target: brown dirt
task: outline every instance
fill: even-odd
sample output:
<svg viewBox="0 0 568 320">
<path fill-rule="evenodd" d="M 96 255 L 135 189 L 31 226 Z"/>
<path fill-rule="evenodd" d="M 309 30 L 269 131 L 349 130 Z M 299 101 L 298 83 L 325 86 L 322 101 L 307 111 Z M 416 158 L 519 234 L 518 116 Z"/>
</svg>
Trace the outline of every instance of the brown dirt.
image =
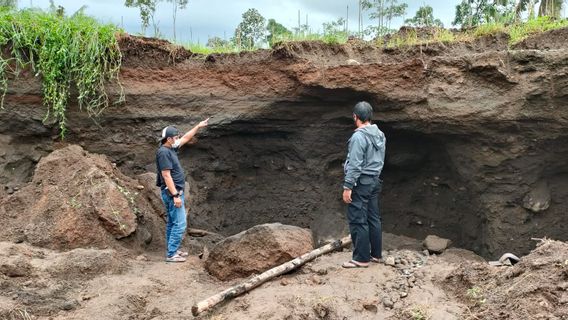
<svg viewBox="0 0 568 320">
<path fill-rule="evenodd" d="M 526 49 L 539 50 L 545 49 L 549 50 L 552 49 L 556 49 L 556 50 L 565 48 L 565 44 L 568 43 L 568 28 L 564 28 L 549 31 L 529 37 L 526 39 L 513 46 L 514 49 Z"/>
<path fill-rule="evenodd" d="M 449 275 L 445 281 L 449 291 L 468 306 L 468 311 L 465 315 L 467 319 L 568 319 L 568 243 L 545 239 L 528 255 L 522 258 L 520 262 L 512 267 L 491 267 L 486 264 L 476 263 L 463 264 Z"/>
<path fill-rule="evenodd" d="M 35 318 L 68 319 L 182 319 L 191 318 L 191 306 L 198 301 L 218 292 L 236 282 L 220 282 L 206 273 L 202 261 L 194 257 L 184 264 L 165 264 L 161 256 L 149 254 L 133 259 L 121 257 L 119 266 L 114 258 L 117 252 L 77 249 L 63 254 L 22 244 L 4 243 L 1 251 L 8 260 L 0 265 L 2 281 L 0 292 L 6 299 L 0 301 L 0 315 L 16 315 L 18 311 L 24 311 Z M 445 257 L 428 257 L 419 252 L 401 249 L 389 251 L 399 262 L 396 267 L 374 264 L 367 269 L 348 270 L 340 267 L 341 262 L 349 260 L 351 253 L 347 251 L 324 256 L 308 264 L 296 272 L 278 278 L 245 295 L 228 302 L 202 315 L 197 319 L 344 319 L 409 319 L 403 315 L 419 310 L 435 318 L 458 319 L 464 307 L 460 302 L 450 300 L 437 283 L 437 279 L 443 277 L 454 269 L 456 265 L 444 262 Z M 29 269 L 26 274 L 13 275 L 9 271 L 11 266 L 27 257 Z M 92 266 L 87 273 L 76 267 L 75 263 L 85 266 L 93 262 L 87 258 L 99 252 L 98 267 Z M 70 255 L 82 256 L 73 263 L 63 257 Z M 65 277 L 61 271 L 71 271 Z M 103 253 L 111 256 L 100 257 Z"/>
<path fill-rule="evenodd" d="M 350 259 L 351 251 L 337 252 L 321 257 L 290 274 L 279 277 L 242 296 L 226 302 L 201 315 L 197 319 L 467 319 L 566 319 L 566 302 L 568 298 L 568 243 L 546 240 L 539 247 L 513 267 L 491 267 L 479 257 L 464 249 L 450 249 L 439 256 L 428 256 L 420 251 L 404 249 L 391 249 L 385 252 L 385 257 L 393 256 L 396 265 L 372 264 L 366 269 L 342 269 L 339 264 Z M 0 277 L 2 281 L 0 287 L 0 315 L 8 319 L 25 319 L 17 315 L 22 312 L 36 319 L 192 319 L 191 308 L 193 304 L 241 281 L 222 282 L 207 274 L 202 260 L 191 256 L 187 263 L 165 264 L 162 256 L 149 253 L 133 259 L 118 255 L 115 250 L 79 249 L 61 253 L 20 244 L 0 242 Z M 386 233 L 387 246 L 392 247 L 399 243 L 415 246 L 420 244 Z"/>
</svg>

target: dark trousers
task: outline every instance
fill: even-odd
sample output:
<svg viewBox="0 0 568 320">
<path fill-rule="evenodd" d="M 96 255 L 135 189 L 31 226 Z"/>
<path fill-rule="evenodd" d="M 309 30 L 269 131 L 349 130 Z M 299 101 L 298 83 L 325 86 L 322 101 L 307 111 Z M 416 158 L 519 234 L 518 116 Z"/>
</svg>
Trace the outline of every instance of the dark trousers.
<svg viewBox="0 0 568 320">
<path fill-rule="evenodd" d="M 353 260 L 360 262 L 369 262 L 371 257 L 382 258 L 382 232 L 381 219 L 379 211 L 379 193 L 383 182 L 377 177 L 362 176 L 357 184 L 352 191 L 352 201 L 348 206 L 347 215 L 353 247 Z"/>
</svg>

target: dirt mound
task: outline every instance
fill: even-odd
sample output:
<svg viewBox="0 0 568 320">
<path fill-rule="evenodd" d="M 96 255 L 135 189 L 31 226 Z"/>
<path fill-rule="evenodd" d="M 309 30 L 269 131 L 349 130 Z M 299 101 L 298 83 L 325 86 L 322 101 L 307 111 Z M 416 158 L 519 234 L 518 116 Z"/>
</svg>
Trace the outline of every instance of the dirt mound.
<svg viewBox="0 0 568 320">
<path fill-rule="evenodd" d="M 117 247 L 117 239 L 125 239 L 124 243 L 130 243 L 142 247 L 147 247 L 152 243 L 163 243 L 163 225 L 147 198 L 141 194 L 144 190 L 136 181 L 121 174 L 105 156 L 89 154 L 80 147 L 72 145 L 55 151 L 38 163 L 31 183 L 7 198 L 0 203 L 0 220 L 5 227 L 0 232 L 0 240 L 25 241 L 37 246 L 58 249 L 70 249 L 82 247 Z"/>
<path fill-rule="evenodd" d="M 469 305 L 470 317 L 476 319 L 568 319 L 568 243 L 558 241 L 544 240 L 529 255 L 522 257 L 520 262 L 512 267 L 492 267 L 487 264 L 476 263 L 463 265 L 448 276 L 445 281 L 449 290 Z"/>
<path fill-rule="evenodd" d="M 118 274 L 126 270 L 126 263 L 115 250 L 77 249 L 62 253 L 54 252 L 50 250 L 37 248 L 24 244 L 16 244 L 5 242 L 0 242 L 0 296 L 11 297 L 8 301 L 0 299 L 0 319 L 25 319 L 25 317 L 16 317 L 25 313 L 48 315 L 56 313 L 62 310 L 71 310 L 79 307 L 78 295 L 81 282 L 103 275 Z"/>
<path fill-rule="evenodd" d="M 182 47 L 161 39 L 133 36 L 125 34 L 119 38 L 119 46 L 123 55 L 123 65 L 131 67 L 136 66 L 153 68 L 171 65 L 187 59 L 192 56 L 192 52 Z"/>
<path fill-rule="evenodd" d="M 275 223 L 257 226 L 225 239 L 216 245 L 211 252 L 206 264 L 206 269 L 213 275 L 222 280 L 228 280 L 240 277 L 244 277 L 256 273 L 261 273 L 271 268 L 293 259 L 313 249 L 312 235 L 310 231 L 302 228 Z"/>
<path fill-rule="evenodd" d="M 518 43 L 513 46 L 514 49 L 538 49 L 542 50 L 559 49 L 564 49 L 568 47 L 568 28 L 558 29 L 552 30 L 534 35 Z"/>
</svg>

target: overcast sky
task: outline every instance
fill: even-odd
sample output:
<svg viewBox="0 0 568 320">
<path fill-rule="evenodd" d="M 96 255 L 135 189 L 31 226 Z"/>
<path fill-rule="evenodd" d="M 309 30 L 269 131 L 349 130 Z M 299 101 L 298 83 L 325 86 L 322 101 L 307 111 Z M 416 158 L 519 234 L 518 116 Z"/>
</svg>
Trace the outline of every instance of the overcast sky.
<svg viewBox="0 0 568 320">
<path fill-rule="evenodd" d="M 176 27 L 178 42 L 191 42 L 204 44 L 209 37 L 216 36 L 228 39 L 232 36 L 236 27 L 242 19 L 242 15 L 248 8 L 256 8 L 267 20 L 272 18 L 281 23 L 290 29 L 297 26 L 299 9 L 303 25 L 308 14 L 308 22 L 313 31 L 322 31 L 322 23 L 333 21 L 347 16 L 347 5 L 349 9 L 349 30 L 357 30 L 358 0 L 189 0 L 189 4 L 185 10 L 178 11 Z M 102 22 L 113 23 L 123 27 L 128 33 L 137 34 L 141 33 L 141 25 L 138 8 L 125 8 L 123 0 L 55 0 L 55 4 L 63 6 L 69 14 L 78 10 L 81 6 L 86 5 L 86 14 L 95 17 Z M 434 16 L 442 21 L 446 27 L 450 27 L 455 13 L 455 7 L 459 0 L 407 0 L 408 6 L 406 18 L 413 17 L 417 9 L 425 3 L 433 7 Z M 157 8 L 156 17 L 160 31 L 167 38 L 173 38 L 172 4 L 164 0 Z M 47 9 L 49 5 L 49 0 L 19 0 L 19 8 L 32 6 Z M 399 27 L 404 18 L 393 21 L 393 27 Z M 364 27 L 373 22 L 365 19 Z M 147 31 L 147 35 L 152 36 L 151 27 Z"/>
</svg>

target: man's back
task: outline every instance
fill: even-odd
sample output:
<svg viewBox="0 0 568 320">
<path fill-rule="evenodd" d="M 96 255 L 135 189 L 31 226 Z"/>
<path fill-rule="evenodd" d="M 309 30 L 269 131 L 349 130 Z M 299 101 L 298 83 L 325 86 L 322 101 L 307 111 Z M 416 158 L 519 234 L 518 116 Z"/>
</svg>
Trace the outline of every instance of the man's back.
<svg viewBox="0 0 568 320">
<path fill-rule="evenodd" d="M 372 176 L 380 176 L 384 163 L 386 143 L 386 139 L 384 134 L 375 124 L 362 127 L 356 130 L 349 141 L 349 146 L 347 158 L 345 165 L 345 179 L 348 184 L 354 185 L 361 174 Z"/>
</svg>

